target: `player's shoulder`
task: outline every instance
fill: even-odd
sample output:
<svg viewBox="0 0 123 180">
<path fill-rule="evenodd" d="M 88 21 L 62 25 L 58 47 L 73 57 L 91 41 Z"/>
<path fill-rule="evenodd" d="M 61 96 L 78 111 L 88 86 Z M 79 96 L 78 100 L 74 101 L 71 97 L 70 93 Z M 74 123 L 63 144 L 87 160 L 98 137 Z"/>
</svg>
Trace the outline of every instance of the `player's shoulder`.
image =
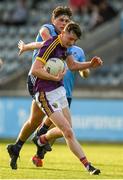
<svg viewBox="0 0 123 180">
<path fill-rule="evenodd" d="M 49 23 L 46 23 L 41 26 L 41 27 L 54 28 L 53 24 Z"/>
<path fill-rule="evenodd" d="M 81 62 L 85 60 L 85 54 L 82 48 L 79 47 L 75 45 L 71 46 L 71 47 L 67 49 L 67 54 L 69 55 L 73 55 L 76 60 Z"/>
<path fill-rule="evenodd" d="M 55 36 L 59 34 L 57 33 L 54 25 L 49 23 L 47 24 L 43 24 L 40 29 L 40 30 L 46 28 L 44 29 L 48 29 L 51 36 Z"/>
<path fill-rule="evenodd" d="M 49 23 L 45 23 L 47 24 L 43 24 L 40 29 L 45 28 L 46 28 L 50 31 L 55 31 L 54 25 Z"/>
<path fill-rule="evenodd" d="M 74 45 L 70 47 L 71 49 L 71 50 L 75 51 L 84 52 L 84 50 L 78 46 Z"/>
<path fill-rule="evenodd" d="M 78 53 L 84 54 L 84 50 L 78 46 L 74 45 L 70 47 L 69 47 L 67 51 L 73 53 L 75 52 Z"/>
</svg>

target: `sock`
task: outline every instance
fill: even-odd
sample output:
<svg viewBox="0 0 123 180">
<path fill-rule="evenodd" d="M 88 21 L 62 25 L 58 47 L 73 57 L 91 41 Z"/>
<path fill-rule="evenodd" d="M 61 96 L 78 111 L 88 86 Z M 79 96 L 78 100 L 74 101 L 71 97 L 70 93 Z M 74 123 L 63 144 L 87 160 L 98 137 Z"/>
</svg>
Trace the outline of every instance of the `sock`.
<svg viewBox="0 0 123 180">
<path fill-rule="evenodd" d="M 81 163 L 84 165 L 87 170 L 89 170 L 89 163 L 86 157 L 81 157 L 83 158 L 80 158 Z"/>
<path fill-rule="evenodd" d="M 18 151 L 20 151 L 22 147 L 25 142 L 20 140 L 20 138 L 15 144 L 15 149 Z"/>
<path fill-rule="evenodd" d="M 42 146 L 48 142 L 48 141 L 45 135 L 44 135 L 40 136 L 40 137 L 37 142 L 39 146 Z"/>
<path fill-rule="evenodd" d="M 49 126 L 48 126 L 44 124 L 43 123 L 43 127 L 42 125 L 40 129 L 39 127 L 39 130 L 37 132 L 37 136 L 39 136 L 46 133 L 48 130 Z"/>
</svg>

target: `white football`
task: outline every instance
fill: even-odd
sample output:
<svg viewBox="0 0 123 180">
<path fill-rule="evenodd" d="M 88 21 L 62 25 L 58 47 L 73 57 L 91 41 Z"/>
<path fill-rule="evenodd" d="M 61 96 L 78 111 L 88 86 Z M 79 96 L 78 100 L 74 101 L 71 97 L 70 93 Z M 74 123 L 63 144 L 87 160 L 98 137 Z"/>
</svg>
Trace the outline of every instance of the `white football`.
<svg viewBox="0 0 123 180">
<path fill-rule="evenodd" d="M 51 74 L 56 76 L 56 74 L 57 76 L 60 71 L 64 71 L 65 65 L 63 61 L 61 59 L 57 58 L 51 58 L 46 62 L 45 67 L 46 71 Z"/>
</svg>

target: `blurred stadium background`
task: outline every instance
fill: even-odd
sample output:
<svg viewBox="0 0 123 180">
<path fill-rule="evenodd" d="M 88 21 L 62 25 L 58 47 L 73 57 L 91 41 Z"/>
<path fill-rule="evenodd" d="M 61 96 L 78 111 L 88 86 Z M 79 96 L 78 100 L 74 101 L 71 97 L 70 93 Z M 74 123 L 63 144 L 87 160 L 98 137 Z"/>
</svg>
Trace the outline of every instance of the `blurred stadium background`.
<svg viewBox="0 0 123 180">
<path fill-rule="evenodd" d="M 26 80 L 29 69 L 31 65 L 31 60 L 32 52 L 26 53 L 19 57 L 18 56 L 17 42 L 21 39 L 26 43 L 34 41 L 39 29 L 41 25 L 50 21 L 50 16 L 53 9 L 58 5 L 69 5 L 73 10 L 74 18 L 85 30 L 84 37 L 79 41 L 78 45 L 83 48 L 88 59 L 94 55 L 98 55 L 103 59 L 104 63 L 103 67 L 97 69 L 92 71 L 90 76 L 87 80 L 83 79 L 77 73 L 75 87 L 73 95 L 73 100 L 71 110 L 73 122 L 73 127 L 78 139 L 88 141 L 98 141 L 123 142 L 123 135 L 122 131 L 123 127 L 123 49 L 122 51 L 123 43 L 123 4 L 122 0 L 108 0 L 104 2 L 101 0 L 92 0 L 90 5 L 88 6 L 86 0 L 61 0 L 0 0 L 0 57 L 4 63 L 0 71 L 0 138 L 16 138 L 24 122 L 27 118 L 29 114 L 31 99 L 26 88 Z M 101 16 L 101 20 L 97 19 Z"/>
</svg>

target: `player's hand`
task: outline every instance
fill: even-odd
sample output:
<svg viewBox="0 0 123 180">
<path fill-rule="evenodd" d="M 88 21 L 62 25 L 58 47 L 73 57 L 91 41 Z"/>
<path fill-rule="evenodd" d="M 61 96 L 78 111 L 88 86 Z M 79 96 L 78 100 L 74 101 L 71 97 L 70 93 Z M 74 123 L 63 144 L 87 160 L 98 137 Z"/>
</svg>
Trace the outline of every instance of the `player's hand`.
<svg viewBox="0 0 123 180">
<path fill-rule="evenodd" d="M 21 39 L 18 43 L 19 52 L 18 55 L 20 56 L 24 51 L 25 44 Z"/>
<path fill-rule="evenodd" d="M 80 76 L 83 78 L 88 78 L 90 74 L 90 70 L 88 69 L 84 69 L 86 70 L 79 71 Z"/>
<path fill-rule="evenodd" d="M 94 68 L 96 68 L 102 65 L 103 63 L 103 62 L 100 57 L 95 56 L 95 57 L 92 58 L 90 62 L 91 63 L 91 67 Z"/>
<path fill-rule="evenodd" d="M 61 71 L 59 72 L 57 76 L 55 76 L 55 81 L 59 81 L 63 79 L 64 75 L 66 74 L 67 68 L 65 68 L 63 72 Z"/>
</svg>

